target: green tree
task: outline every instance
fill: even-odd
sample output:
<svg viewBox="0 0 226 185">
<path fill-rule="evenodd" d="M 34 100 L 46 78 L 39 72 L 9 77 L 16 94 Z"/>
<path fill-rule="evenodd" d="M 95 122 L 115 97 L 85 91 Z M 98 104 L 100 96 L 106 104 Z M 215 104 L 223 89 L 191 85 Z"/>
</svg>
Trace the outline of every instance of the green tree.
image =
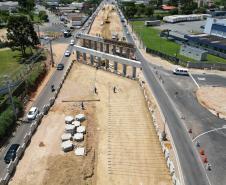
<svg viewBox="0 0 226 185">
<path fill-rule="evenodd" d="M 145 15 L 149 17 L 151 17 L 152 16 L 154 12 L 154 8 L 152 6 L 148 5 L 145 9 Z"/>
<path fill-rule="evenodd" d="M 32 22 L 27 18 L 29 17 L 25 16 L 21 15 L 23 16 L 10 16 L 8 21 L 7 30 L 7 39 L 9 40 L 9 44 L 12 50 L 20 50 L 22 54 L 22 56 L 26 56 L 26 48 L 29 47 L 33 47 L 39 43 L 39 41 L 37 35 L 35 31 Z"/>
<path fill-rule="evenodd" d="M 21 8 L 22 9 L 26 11 L 28 11 L 28 12 L 33 10 L 35 6 L 35 1 L 33 0 L 18 0 L 18 3 Z"/>
<path fill-rule="evenodd" d="M 46 12 L 47 11 L 40 11 L 38 16 L 39 16 L 40 19 L 46 21 L 44 22 L 48 21 L 48 16 Z"/>
<path fill-rule="evenodd" d="M 144 15 L 145 11 L 145 5 L 144 4 L 140 4 L 136 6 L 137 12 L 136 11 L 137 16 L 139 16 Z"/>
</svg>

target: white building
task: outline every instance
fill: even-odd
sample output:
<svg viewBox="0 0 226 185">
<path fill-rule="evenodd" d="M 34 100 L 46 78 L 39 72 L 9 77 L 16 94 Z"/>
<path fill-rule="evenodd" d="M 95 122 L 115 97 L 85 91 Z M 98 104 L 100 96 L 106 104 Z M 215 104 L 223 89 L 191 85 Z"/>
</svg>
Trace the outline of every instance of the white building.
<svg viewBox="0 0 226 185">
<path fill-rule="evenodd" d="M 204 33 L 211 35 L 217 36 L 220 37 L 226 38 L 226 19 L 220 19 L 212 18 L 208 18 L 205 26 Z"/>
</svg>

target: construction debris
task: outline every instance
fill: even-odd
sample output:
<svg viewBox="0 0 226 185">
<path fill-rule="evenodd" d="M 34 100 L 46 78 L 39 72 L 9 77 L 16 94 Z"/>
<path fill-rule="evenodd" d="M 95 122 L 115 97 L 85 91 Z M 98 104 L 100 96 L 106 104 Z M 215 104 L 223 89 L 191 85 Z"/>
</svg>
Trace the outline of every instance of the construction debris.
<svg viewBox="0 0 226 185">
<path fill-rule="evenodd" d="M 72 123 L 73 119 L 74 120 L 73 116 L 66 116 L 65 119 L 65 123 L 68 124 Z"/>
<path fill-rule="evenodd" d="M 61 147 L 64 152 L 68 152 L 72 150 L 73 150 L 73 143 L 72 142 L 68 140 L 69 141 L 66 141 L 62 142 Z"/>
<path fill-rule="evenodd" d="M 83 133 L 83 135 L 86 131 L 86 130 L 85 126 L 81 126 L 77 127 L 77 133 Z"/>
<path fill-rule="evenodd" d="M 75 155 L 80 156 L 84 156 L 85 154 L 85 148 L 83 147 L 79 147 L 75 149 Z"/>
<path fill-rule="evenodd" d="M 84 121 L 86 119 L 84 114 L 79 114 L 75 116 L 75 120 L 80 121 Z"/>
<path fill-rule="evenodd" d="M 71 133 L 66 133 L 62 135 L 61 138 L 62 141 L 66 141 L 71 139 L 72 135 Z"/>
<path fill-rule="evenodd" d="M 83 133 L 76 133 L 75 135 L 74 133 L 73 140 L 75 141 L 79 141 L 77 142 L 83 141 L 84 137 Z"/>
<path fill-rule="evenodd" d="M 66 124 L 68 125 L 65 125 L 65 133 L 69 133 L 74 134 L 76 128 L 75 125 L 70 124 Z"/>
</svg>

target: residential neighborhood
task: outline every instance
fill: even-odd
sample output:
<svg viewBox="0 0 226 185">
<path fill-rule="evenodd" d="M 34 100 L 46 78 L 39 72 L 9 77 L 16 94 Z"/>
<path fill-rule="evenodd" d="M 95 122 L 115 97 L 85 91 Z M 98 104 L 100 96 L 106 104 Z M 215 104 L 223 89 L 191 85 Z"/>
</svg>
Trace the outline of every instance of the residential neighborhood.
<svg viewBox="0 0 226 185">
<path fill-rule="evenodd" d="M 226 95 L 226 0 L 75 0 L 0 0 L 0 185 L 138 185 L 226 185 Z"/>
</svg>

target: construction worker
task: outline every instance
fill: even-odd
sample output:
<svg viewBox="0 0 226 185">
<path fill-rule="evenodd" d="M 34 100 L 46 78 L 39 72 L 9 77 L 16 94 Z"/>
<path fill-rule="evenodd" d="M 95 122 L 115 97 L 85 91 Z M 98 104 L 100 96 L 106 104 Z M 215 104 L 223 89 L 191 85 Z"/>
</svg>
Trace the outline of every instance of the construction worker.
<svg viewBox="0 0 226 185">
<path fill-rule="evenodd" d="M 84 104 L 85 103 L 81 102 L 81 106 L 82 110 L 86 109 L 84 108 Z"/>
<path fill-rule="evenodd" d="M 116 93 L 116 87 L 114 85 L 113 90 L 113 92 Z"/>
<path fill-rule="evenodd" d="M 94 87 L 94 93 L 97 94 L 97 89 L 98 88 Z"/>
</svg>

